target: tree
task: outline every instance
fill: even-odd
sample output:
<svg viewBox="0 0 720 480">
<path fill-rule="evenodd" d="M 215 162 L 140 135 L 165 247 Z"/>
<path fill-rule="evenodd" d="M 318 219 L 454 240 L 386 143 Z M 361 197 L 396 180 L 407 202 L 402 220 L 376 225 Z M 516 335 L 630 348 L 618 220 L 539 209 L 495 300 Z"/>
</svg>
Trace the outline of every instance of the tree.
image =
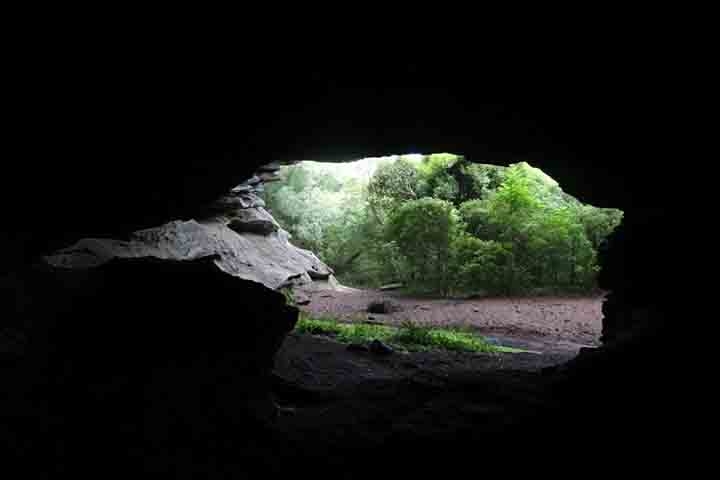
<svg viewBox="0 0 720 480">
<path fill-rule="evenodd" d="M 570 287 L 575 286 L 583 286 L 591 281 L 596 270 L 595 261 L 595 253 L 585 234 L 583 227 L 576 216 L 574 208 L 565 208 L 548 210 L 537 220 L 530 243 L 531 262 L 533 266 L 535 277 L 534 283 L 541 285 L 549 285 Z"/>
<path fill-rule="evenodd" d="M 597 208 L 590 205 L 581 205 L 577 207 L 577 215 L 585 230 L 587 237 L 591 243 L 593 248 L 597 250 L 605 239 L 620 225 L 624 214 L 621 210 L 609 208 Z"/>
<path fill-rule="evenodd" d="M 481 199 L 486 197 L 488 193 L 498 189 L 503 180 L 505 167 L 468 162 L 464 162 L 461 166 L 461 172 L 465 177 L 469 178 L 470 186 L 467 193 L 462 200 L 475 199 Z"/>
<path fill-rule="evenodd" d="M 531 182 L 526 170 L 522 164 L 513 164 L 506 170 L 504 180 L 495 193 L 490 199 L 489 206 L 490 217 L 506 225 L 511 234 L 513 229 L 527 223 L 530 218 L 534 215 L 541 206 L 540 201 L 531 189 Z"/>
<path fill-rule="evenodd" d="M 346 263 L 356 243 L 357 224 L 364 215 L 365 206 L 362 190 L 353 184 L 344 185 L 323 170 L 302 163 L 285 168 L 282 173 L 287 181 L 267 184 L 265 198 L 268 208 L 279 223 L 292 234 L 293 242 L 304 248 L 314 251 L 331 265 L 336 262 L 340 264 Z"/>
<path fill-rule="evenodd" d="M 496 189 L 502 181 L 502 172 L 504 168 L 491 165 L 478 164 L 470 162 L 464 157 L 451 154 L 433 154 L 425 157 L 419 166 L 420 180 L 420 190 L 421 196 L 429 196 L 450 201 L 457 205 L 472 199 L 480 199 L 485 197 L 489 191 Z"/>
<path fill-rule="evenodd" d="M 450 173 L 450 169 L 462 158 L 456 155 L 443 153 L 428 155 L 424 157 L 418 168 L 419 176 L 419 190 L 420 196 L 427 197 L 433 197 L 455 202 L 460 187 Z"/>
<path fill-rule="evenodd" d="M 457 292 L 469 292 L 476 293 L 480 290 L 494 294 L 503 294 L 512 293 L 513 289 L 512 280 L 510 272 L 512 251 L 512 246 L 495 241 L 484 241 L 465 233 L 457 236 L 452 243 L 451 252 L 451 268 L 454 274 L 453 288 Z"/>
<path fill-rule="evenodd" d="M 411 288 L 438 291 L 445 296 L 449 293 L 451 286 L 451 272 L 449 267 L 452 240 L 463 231 L 459 215 L 451 203 L 438 199 L 424 198 L 403 203 L 390 217 L 386 231 L 387 240 L 396 244 L 403 256 L 405 266 L 404 279 Z"/>
<path fill-rule="evenodd" d="M 482 238 L 490 232 L 488 232 L 489 218 L 488 205 L 487 201 L 479 199 L 473 199 L 465 202 L 461 204 L 458 210 L 463 221 L 465 222 L 467 231 L 472 235 L 478 238 Z"/>
<path fill-rule="evenodd" d="M 431 196 L 433 197 L 451 202 L 456 202 L 459 195 L 460 189 L 458 182 L 454 177 L 446 173 L 435 178 Z"/>
<path fill-rule="evenodd" d="M 418 172 L 415 166 L 402 157 L 393 162 L 380 165 L 371 178 L 367 187 L 367 199 L 369 208 L 379 223 L 384 224 L 392 211 L 404 202 L 419 198 L 418 191 Z"/>
</svg>

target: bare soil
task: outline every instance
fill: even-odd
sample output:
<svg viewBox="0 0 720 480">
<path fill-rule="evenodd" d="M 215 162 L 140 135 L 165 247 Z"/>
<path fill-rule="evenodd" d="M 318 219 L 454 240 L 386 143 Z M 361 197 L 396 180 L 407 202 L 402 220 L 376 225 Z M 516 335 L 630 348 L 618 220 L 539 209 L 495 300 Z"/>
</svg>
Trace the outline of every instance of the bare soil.
<svg viewBox="0 0 720 480">
<path fill-rule="evenodd" d="M 300 308 L 316 316 L 329 316 L 349 321 L 371 321 L 397 325 L 405 321 L 413 321 L 419 324 L 469 328 L 502 344 L 547 353 L 576 353 L 583 346 L 598 346 L 602 323 L 602 295 L 583 297 L 522 297 L 512 298 L 450 299 L 409 297 L 390 292 L 352 289 L 348 291 L 327 291 L 313 292 L 309 295 L 311 302 Z M 387 298 L 402 305 L 402 311 L 385 314 L 367 314 L 366 309 L 370 301 Z"/>
<path fill-rule="evenodd" d="M 444 471 L 455 463 L 465 466 L 465 460 L 479 453 L 490 459 L 505 448 L 517 448 L 508 442 L 527 442 L 527 435 L 543 435 L 547 426 L 533 426 L 538 419 L 556 417 L 563 407 L 555 407 L 552 377 L 555 367 L 575 357 L 582 346 L 594 346 L 600 334 L 602 297 L 577 298 L 559 297 L 458 300 L 410 298 L 378 291 L 345 289 L 307 292 L 311 302 L 301 308 L 318 316 L 331 316 L 349 321 L 368 321 L 367 306 L 370 301 L 389 297 L 404 309 L 393 314 L 371 314 L 371 321 L 395 325 L 407 319 L 426 324 L 466 326 L 503 344 L 531 350 L 535 353 L 480 353 L 437 351 L 417 352 L 398 352 L 385 356 L 350 349 L 330 338 L 293 332 L 286 339 L 276 357 L 274 397 L 281 411 L 272 426 L 273 449 L 266 462 L 270 466 L 311 465 L 314 479 L 324 472 L 335 478 L 395 477 L 386 466 L 395 464 L 401 473 L 413 467 L 427 474 L 434 463 Z M 578 426 L 586 425 L 587 420 L 579 416 L 575 421 Z M 467 451 L 458 451 L 457 445 L 464 445 Z"/>
</svg>

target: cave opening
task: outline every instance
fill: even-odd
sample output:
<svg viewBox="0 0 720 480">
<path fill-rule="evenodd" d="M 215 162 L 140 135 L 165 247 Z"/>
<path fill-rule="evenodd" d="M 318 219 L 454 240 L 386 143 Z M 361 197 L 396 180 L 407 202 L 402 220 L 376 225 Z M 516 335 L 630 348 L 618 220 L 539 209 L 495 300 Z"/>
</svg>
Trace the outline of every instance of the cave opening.
<svg viewBox="0 0 720 480">
<path fill-rule="evenodd" d="M 296 332 L 326 335 L 357 350 L 443 350 L 485 353 L 527 353 L 546 356 L 544 364 L 570 359 L 581 349 L 600 345 L 604 291 L 597 286 L 598 251 L 623 218 L 622 210 L 590 206 L 564 192 L 556 180 L 524 161 L 505 166 L 473 162 L 455 153 L 391 155 L 344 162 L 301 161 L 275 166 L 259 190 L 267 209 L 296 246 L 315 253 L 333 272 L 331 280 L 287 288 L 288 298 L 302 309 Z"/>
<path fill-rule="evenodd" d="M 697 135 L 685 139 L 675 120 L 694 118 L 682 110 L 693 104 L 678 78 L 696 79 L 661 46 L 656 52 L 632 22 L 627 22 L 639 44 L 619 38 L 617 51 L 606 42 L 563 41 L 559 48 L 538 49 L 529 41 L 531 62 L 509 54 L 513 72 L 488 64 L 484 51 L 495 47 L 457 38 L 456 28 L 444 35 L 451 42 L 433 55 L 425 49 L 416 53 L 396 51 L 380 66 L 364 38 L 362 56 L 346 51 L 310 62 L 320 48 L 306 49 L 290 65 L 273 53 L 262 66 L 248 63 L 234 75 L 185 68 L 212 79 L 214 88 L 157 89 L 143 81 L 157 76 L 136 66 L 139 82 L 68 67 L 60 88 L 38 88 L 61 101 L 39 102 L 36 110 L 23 101 L 20 127 L 23 156 L 9 155 L 3 196 L 5 228 L 0 234 L 2 249 L 0 364 L 4 389 L 0 405 L 0 451 L 20 460 L 23 470 L 48 469 L 56 476 L 79 466 L 174 474 L 173 478 L 287 478 L 293 476 L 355 478 L 462 473 L 466 468 L 505 475 L 524 466 L 534 475 L 567 469 L 573 476 L 592 469 L 647 472 L 675 464 L 686 470 L 698 464 L 694 427 L 705 424 L 691 421 L 706 382 L 689 385 L 696 364 L 677 354 L 684 328 L 693 324 L 685 310 L 675 309 L 679 286 L 700 278 L 687 272 L 699 224 L 679 199 L 696 199 L 696 183 L 685 178 L 677 160 L 702 158 L 688 153 Z M 602 286 L 612 292 L 603 307 L 603 345 L 556 368 L 535 373 L 448 367 L 454 354 L 420 351 L 416 363 L 399 354 L 379 355 L 361 350 L 349 357 L 347 346 L 316 337 L 317 355 L 309 355 L 294 332 L 281 348 L 297 350 L 297 356 L 278 355 L 274 372 L 294 374 L 274 376 L 272 390 L 282 408 L 278 417 L 266 401 L 267 371 L 298 314 L 277 291 L 288 278 L 329 282 L 329 275 L 311 255 L 290 250 L 271 220 L 259 218 L 258 199 L 238 189 L 205 213 L 204 206 L 250 176 L 271 177 L 268 162 L 296 158 L 328 158 L 333 153 L 441 152 L 447 149 L 499 165 L 521 158 L 557 177 L 573 196 L 584 192 L 592 205 L 622 207 L 627 213 L 602 264 Z M 188 76 L 151 61 L 168 74 L 170 88 Z M 223 75 L 233 84 L 225 93 L 215 87 Z M 262 475 L 241 475 L 258 463 Z M 98 67 L 80 52 L 82 66 Z M 366 378 L 369 389 L 358 389 L 357 378 Z"/>
<path fill-rule="evenodd" d="M 394 155 L 341 162 L 302 161 L 267 165 L 236 191 L 255 191 L 278 231 L 286 231 L 289 242 L 319 259 L 325 269 L 279 287 L 288 303 L 299 308 L 299 320 L 278 349 L 273 368 L 273 399 L 279 409 L 274 428 L 304 456 L 317 447 L 342 464 L 362 450 L 399 465 L 397 455 L 449 458 L 492 436 L 537 435 L 566 403 L 547 400 L 556 394 L 548 378 L 575 358 L 589 358 L 601 343 L 603 290 L 598 286 L 599 250 L 624 217 L 622 210 L 590 206 L 563 191 L 558 182 L 526 161 L 504 166 L 472 162 L 455 153 Z M 520 430 L 508 429 L 508 423 L 521 422 Z"/>
<path fill-rule="evenodd" d="M 478 444 L 488 453 L 502 454 L 505 442 L 557 428 L 559 417 L 565 429 L 587 421 L 586 403 L 597 406 L 612 396 L 602 357 L 591 350 L 577 356 L 580 367 L 565 367 L 580 347 L 554 344 L 549 352 L 528 344 L 513 344 L 495 334 L 478 331 L 486 343 L 475 344 L 450 328 L 429 330 L 416 323 L 429 302 L 484 305 L 502 295 L 521 295 L 514 291 L 462 291 L 463 282 L 442 290 L 408 290 L 414 280 L 433 271 L 419 269 L 401 277 L 379 277 L 372 283 L 352 270 L 333 274 L 321 249 L 300 242 L 298 231 L 292 232 L 268 192 L 285 186 L 283 169 L 300 167 L 264 164 L 252 176 L 191 219 L 177 219 L 157 227 L 135 231 L 128 239 L 87 238 L 44 257 L 53 274 L 38 284 L 38 300 L 53 292 L 52 302 L 34 301 L 29 317 L 47 331 L 50 341 L 33 343 L 30 357 L 54 383 L 29 393 L 18 388 L 8 412 L 35 409 L 49 398 L 55 438 L 72 424 L 71 445 L 84 452 L 88 439 L 103 436 L 107 425 L 120 433 L 111 440 L 117 448 L 131 443 L 142 428 L 144 449 L 155 452 L 144 460 L 155 469 L 173 465 L 204 471 L 205 465 L 176 460 L 180 451 L 211 460 L 213 469 L 242 468 L 257 463 L 267 472 L 285 473 L 291 465 L 317 472 L 314 466 L 323 461 L 323 472 L 332 473 L 353 464 L 353 474 L 364 478 L 387 461 L 399 469 L 424 470 L 413 458 L 446 459 L 472 455 Z M 362 319 L 351 332 L 323 317 L 304 316 L 314 308 L 365 288 L 382 292 L 380 298 L 359 296 Z M 458 187 L 444 175 L 433 185 L 430 206 L 467 225 L 474 219 L 465 203 L 499 215 L 484 203 L 499 194 L 452 203 Z M 298 190 L 323 213 L 334 213 L 318 200 L 342 191 L 342 185 L 320 175 L 323 188 Z M 412 322 L 399 318 L 393 331 L 384 330 L 389 314 L 366 311 L 377 300 L 391 300 L 372 307 L 390 311 L 399 306 Z M 378 159 L 378 165 L 422 164 L 427 156 L 412 155 Z M 541 187 L 554 184 L 527 164 L 517 164 L 518 178 L 535 174 Z M 460 238 L 475 246 L 492 246 L 492 238 L 474 238 L 464 224 Z M 535 301 L 499 312 L 520 318 L 524 308 L 540 310 L 544 305 Z M 462 157 L 439 155 L 441 175 Z M 34 378 L 35 364 L 19 364 L 17 377 Z M 612 381 L 633 385 L 636 368 L 621 378 L 614 369 Z M 552 290 L 529 292 L 539 298 L 556 299 Z M 312 203 L 290 202 L 302 212 L 311 212 Z M 439 260 L 420 249 L 413 252 L 428 262 Z M 424 231 L 412 230 L 405 240 L 416 240 Z M 409 291 L 414 296 L 409 309 L 402 299 Z M 354 465 L 364 454 L 373 459 L 368 464 Z M 529 182 L 519 181 L 511 192 L 520 192 Z M 496 352 L 498 345 L 519 351 Z M 550 187 L 548 202 L 559 192 Z M 458 351 L 469 345 L 482 351 Z M 486 219 L 478 225 L 499 227 Z M 625 298 L 615 296 L 614 309 Z M 444 276 L 434 278 L 442 289 Z M 47 275 L 44 268 L 32 275 Z"/>
</svg>

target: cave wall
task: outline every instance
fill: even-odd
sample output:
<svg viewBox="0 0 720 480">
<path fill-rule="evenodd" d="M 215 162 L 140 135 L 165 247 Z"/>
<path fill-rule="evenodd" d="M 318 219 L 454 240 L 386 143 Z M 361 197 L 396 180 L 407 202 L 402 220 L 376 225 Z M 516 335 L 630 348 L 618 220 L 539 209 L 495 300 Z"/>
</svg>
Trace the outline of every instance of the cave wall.
<svg viewBox="0 0 720 480">
<path fill-rule="evenodd" d="M 626 212 L 624 224 L 605 260 L 604 286 L 615 291 L 608 305 L 633 302 L 633 314 L 608 315 L 606 338 L 613 337 L 612 330 L 644 315 L 644 306 L 665 295 L 668 275 L 679 263 L 671 253 L 683 227 L 668 228 L 668 219 L 682 219 L 676 200 L 689 186 L 678 180 L 676 162 L 681 157 L 669 119 L 672 104 L 652 70 L 635 68 L 632 64 L 556 63 L 528 60 L 520 66 L 504 65 L 502 70 L 459 68 L 430 56 L 401 59 L 376 58 L 369 66 L 350 57 L 319 61 L 261 62 L 262 75 L 228 77 L 234 87 L 199 90 L 183 90 L 180 83 L 158 83 L 164 72 L 154 72 L 153 80 L 129 86 L 120 75 L 80 88 L 68 82 L 64 95 L 39 96 L 42 118 L 16 136 L 26 147 L 9 160 L 1 193 L 4 227 L 0 237 L 0 273 L 21 269 L 39 255 L 49 253 L 86 237 L 127 238 L 130 232 L 175 220 L 185 221 L 204 215 L 203 208 L 249 176 L 263 163 L 305 159 L 337 161 L 382 154 L 451 151 L 480 162 L 504 164 L 525 159 L 549 173 L 571 194 L 593 205 L 621 208 Z M 75 65 L 77 76 L 85 72 L 83 65 Z M 451 57 L 456 63 L 464 59 L 456 53 Z"/>
<path fill-rule="evenodd" d="M 274 355 L 298 318 L 297 308 L 287 305 L 279 289 L 311 283 L 315 280 L 333 281 L 332 271 L 311 252 L 290 244 L 288 235 L 264 208 L 264 201 L 258 196 L 266 182 L 278 180 L 279 164 L 263 165 L 248 179 L 209 202 L 194 209 L 197 216 L 187 221 L 176 220 L 126 234 L 119 238 L 84 238 L 52 253 L 35 257 L 30 263 L 1 279 L 3 317 L 0 323 L 0 374 L 7 397 L 0 401 L 3 412 L 0 422 L 11 422 L 13 417 L 25 417 L 51 441 L 47 448 L 73 451 L 69 453 L 45 452 L 64 468 L 71 468 L 64 456 L 80 459 L 90 437 L 103 437 L 108 430 L 117 433 L 113 445 L 134 443 L 142 450 L 161 448 L 175 430 L 190 430 L 194 436 L 222 424 L 229 428 L 272 423 L 278 408 L 269 394 Z M 43 442 L 35 441 L 30 452 L 14 452 L 27 457 L 40 454 Z M 0 428 L 0 448 L 18 449 L 18 445 L 6 444 L 6 428 Z"/>
<path fill-rule="evenodd" d="M 0 271 L 12 271 L 43 255 L 86 237 L 124 238 L 132 231 L 156 226 L 170 220 L 189 220 L 203 214 L 198 210 L 269 162 L 305 159 L 336 161 L 392 153 L 452 151 L 479 162 L 504 164 L 525 159 L 546 171 L 571 194 L 591 204 L 624 209 L 627 229 L 642 247 L 632 247 L 645 258 L 664 258 L 673 249 L 666 218 L 678 218 L 675 198 L 683 191 L 674 169 L 663 165 L 676 160 L 663 119 L 664 105 L 646 92 L 586 79 L 569 88 L 547 80 L 535 80 L 532 89 L 514 80 L 501 87 L 469 73 L 435 85 L 432 81 L 381 83 L 352 70 L 346 72 L 358 86 L 342 87 L 332 81 L 345 71 L 321 71 L 283 86 L 266 85 L 260 98 L 253 98 L 251 85 L 247 94 L 216 98 L 200 104 L 177 102 L 163 96 L 150 102 L 152 91 L 140 91 L 125 103 L 102 95 L 100 104 L 76 103 L 76 110 L 93 112 L 104 120 L 98 124 L 80 116 L 71 117 L 73 128 L 58 139 L 51 133 L 36 156 L 25 155 L 12 161 L 6 178 L 13 179 L 1 191 L 5 227 L 0 238 Z M 625 273 L 615 274 L 616 280 L 650 292 L 663 287 L 667 268 L 654 261 L 643 261 L 643 268 L 628 268 L 627 275 L 641 275 L 644 280 L 619 280 Z M 148 108 L 155 115 L 137 115 Z M 624 271 L 625 261 L 614 270 Z"/>
<path fill-rule="evenodd" d="M 79 87 L 69 82 L 40 100 L 36 110 L 43 114 L 15 137 L 23 147 L 8 159 L 0 196 L 4 226 L 0 239 L 0 270 L 4 285 L 22 285 L 24 273 L 37 258 L 89 236 L 127 239 L 128 233 L 174 220 L 186 221 L 198 216 L 201 209 L 271 161 L 308 159 L 336 161 L 381 154 L 450 151 L 484 163 L 532 162 L 559 181 L 567 192 L 593 205 L 622 208 L 626 218 L 603 254 L 603 286 L 613 291 L 605 310 L 604 337 L 610 342 L 626 339 L 632 346 L 621 350 L 617 362 L 590 361 L 577 368 L 592 372 L 586 379 L 602 378 L 606 395 L 594 405 L 614 411 L 630 396 L 639 404 L 659 392 L 660 376 L 647 374 L 658 351 L 637 348 L 666 342 L 675 240 L 682 228 L 668 228 L 668 219 L 677 217 L 670 189 L 677 195 L 677 172 L 661 165 L 681 158 L 672 145 L 662 88 L 649 73 L 624 64 L 621 71 L 611 65 L 543 64 L 507 71 L 454 69 L 447 64 L 417 59 L 409 65 L 395 58 L 370 69 L 342 59 L 327 65 L 273 62 L 254 75 L 229 75 L 231 89 L 193 87 L 146 74 L 147 82 L 129 83 L 121 75 Z M 140 351 L 144 364 L 163 371 L 156 381 L 120 388 L 120 392 L 182 385 L 173 379 L 173 358 L 190 358 L 198 380 L 220 362 L 248 361 L 260 344 L 244 340 L 231 322 L 250 322 L 258 332 L 269 319 L 283 319 L 275 333 L 280 336 L 291 326 L 293 316 L 282 308 L 282 301 L 245 283 L 193 291 L 183 280 L 196 269 L 191 265 L 135 264 L 130 260 L 103 269 L 96 302 L 70 302 L 69 310 L 39 328 L 49 343 L 33 346 L 32 367 L 53 381 L 17 388 L 19 400 L 28 389 L 41 398 L 46 392 L 66 405 L 87 405 L 82 380 L 99 374 L 88 358 L 103 352 L 105 341 L 115 353 L 121 345 L 93 320 L 99 321 L 129 343 L 137 341 L 132 333 L 147 326 L 129 306 L 104 318 L 104 312 L 127 298 L 137 307 L 147 302 L 156 316 L 162 316 L 152 285 L 164 285 L 158 294 L 167 299 L 198 297 L 191 315 L 172 302 L 178 330 L 169 343 L 161 339 L 163 324 L 153 326 Z M 3 309 L 18 312 L 39 301 L 3 288 Z M 108 409 L 119 406 L 113 396 L 114 376 L 102 374 L 97 395 Z M 1 431 L 3 444 L 18 446 L 13 433 L 28 426 L 4 418 L 12 428 Z M 48 413 L 44 418 L 55 418 L 54 435 L 63 431 L 63 419 L 84 417 L 77 407 L 68 415 Z M 67 330 L 55 330 L 56 320 L 71 322 L 75 316 L 84 321 Z M 68 448 L 86 448 L 87 440 L 79 432 Z M 3 371 L 9 376 L 16 359 L 3 356 Z M 208 286 L 225 282 L 204 270 Z M 128 268 L 148 273 L 137 284 Z M 54 276 L 46 288 L 63 293 Z M 193 341 L 195 331 L 207 332 L 199 339 L 204 346 Z M 207 316 L 201 306 L 213 304 L 213 315 Z M 122 373 L 126 366 L 113 361 L 108 364 Z M 251 353 L 240 360 L 232 358 L 244 349 Z M 263 344 L 262 358 L 276 346 Z M 222 360 L 208 352 L 227 352 Z M 79 77 L 84 69 L 69 67 Z M 69 364 L 69 372 L 55 366 Z M 378 77 L 377 70 L 393 73 Z"/>
<path fill-rule="evenodd" d="M 277 160 L 339 160 L 394 153 L 452 151 L 481 162 L 505 164 L 523 159 L 538 165 L 574 195 L 594 205 L 621 208 L 626 211 L 661 212 L 672 204 L 664 195 L 676 179 L 672 169 L 656 167 L 666 161 L 679 159 L 669 121 L 669 101 L 653 72 L 625 63 L 620 67 L 612 63 L 519 61 L 517 65 L 460 67 L 463 55 L 444 51 L 442 59 L 431 56 L 363 59 L 352 57 L 266 59 L 255 66 L 257 75 L 243 74 L 255 65 L 245 62 L 221 78 L 213 77 L 214 88 L 201 88 L 200 74 L 175 76 L 175 72 L 149 69 L 143 82 L 130 83 L 125 75 L 108 76 L 89 83 L 73 83 L 89 71 L 89 65 L 68 63 L 69 79 L 48 80 L 56 88 L 36 91 L 34 99 L 16 112 L 18 120 L 9 133 L 18 149 L 6 157 L 1 194 L 4 223 L 2 242 L 12 246 L 13 255 L 4 254 L 2 265 L 67 245 L 82 237 L 120 234 L 194 216 L 194 210 L 241 182 L 259 166 Z"/>
</svg>

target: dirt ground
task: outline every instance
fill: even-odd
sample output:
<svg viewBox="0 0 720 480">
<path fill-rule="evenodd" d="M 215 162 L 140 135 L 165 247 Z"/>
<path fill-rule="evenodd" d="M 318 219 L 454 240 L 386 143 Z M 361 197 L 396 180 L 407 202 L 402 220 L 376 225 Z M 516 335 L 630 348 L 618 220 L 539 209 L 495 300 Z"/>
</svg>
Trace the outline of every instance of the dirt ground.
<svg viewBox="0 0 720 480">
<path fill-rule="evenodd" d="M 551 377 L 547 376 L 544 369 L 564 363 L 574 356 L 573 352 L 511 353 L 483 354 L 479 353 L 436 351 L 406 353 L 400 352 L 381 356 L 366 352 L 349 350 L 345 345 L 326 337 L 292 332 L 287 338 L 276 356 L 274 398 L 280 408 L 279 416 L 272 426 L 273 449 L 267 459 L 267 465 L 314 465 L 312 478 L 319 478 L 317 474 L 332 472 L 328 478 L 373 478 L 380 471 L 387 474 L 379 478 L 404 478 L 387 470 L 389 464 L 405 473 L 406 466 L 417 467 L 417 458 L 429 459 L 439 465 L 465 464 L 461 460 L 481 452 L 489 458 L 496 456 L 487 449 L 508 443 L 513 437 L 524 438 L 526 432 L 512 433 L 516 425 L 555 415 L 546 385 Z M 459 452 L 456 444 L 465 445 L 471 452 Z M 534 436 L 545 430 L 530 426 Z"/>
<path fill-rule="evenodd" d="M 393 292 L 383 292 L 376 290 L 352 290 L 348 291 L 322 291 L 309 293 L 310 303 L 300 308 L 317 316 L 330 316 L 352 321 L 367 320 L 370 315 L 371 320 L 394 325 L 409 320 L 422 324 L 446 326 L 460 326 L 472 329 L 501 344 L 548 353 L 576 353 L 582 346 L 598 346 L 602 323 L 602 295 L 583 297 L 529 297 L 472 299 L 466 300 L 406 297 Z M 388 298 L 401 305 L 402 311 L 390 314 L 366 314 L 366 307 L 372 300 Z"/>
<path fill-rule="evenodd" d="M 330 338 L 294 332 L 288 335 L 276 357 L 274 372 L 274 397 L 281 410 L 272 427 L 273 449 L 266 461 L 269 466 L 314 464 L 313 476 L 320 470 L 332 473 L 332 478 L 367 478 L 387 471 L 385 465 L 397 465 L 401 472 L 425 458 L 444 466 L 482 451 L 490 458 L 489 448 L 500 448 L 516 436 L 542 435 L 546 427 L 534 427 L 532 422 L 542 418 L 554 418 L 563 407 L 554 407 L 555 392 L 551 389 L 554 368 L 575 357 L 581 347 L 595 345 L 600 334 L 602 298 L 562 298 L 558 297 L 460 300 L 409 298 L 386 292 L 344 289 L 307 292 L 310 302 L 300 308 L 319 316 L 328 315 L 352 321 L 368 321 L 367 306 L 371 300 L 389 297 L 400 304 L 404 310 L 391 314 L 372 314 L 372 320 L 393 325 L 409 319 L 421 323 L 467 326 L 501 344 L 533 350 L 525 353 L 481 353 L 433 351 L 378 355 L 365 351 L 356 351 Z M 456 445 L 466 445 L 469 452 L 459 453 Z M 584 418 L 577 418 L 577 425 L 584 425 Z M 527 423 L 526 430 L 516 430 Z"/>
</svg>

